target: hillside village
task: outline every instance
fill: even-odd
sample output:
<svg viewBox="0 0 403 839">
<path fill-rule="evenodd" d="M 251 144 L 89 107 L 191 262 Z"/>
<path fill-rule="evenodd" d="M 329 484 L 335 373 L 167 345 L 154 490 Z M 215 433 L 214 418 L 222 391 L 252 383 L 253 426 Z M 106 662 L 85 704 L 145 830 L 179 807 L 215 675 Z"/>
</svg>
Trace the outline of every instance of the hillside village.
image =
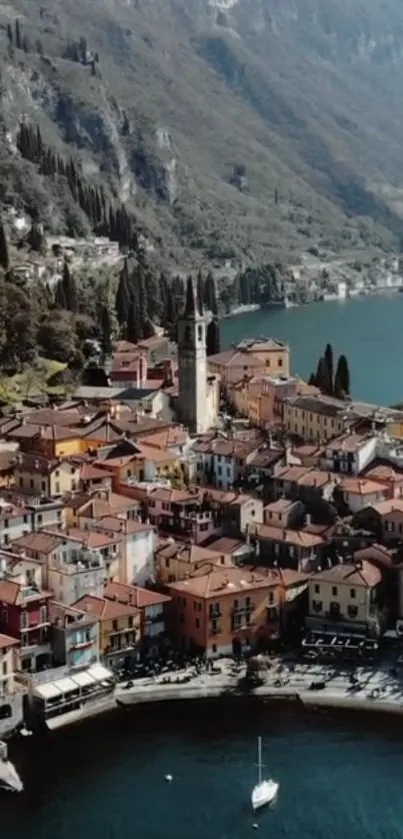
<svg viewBox="0 0 403 839">
<path fill-rule="evenodd" d="M 290 373 L 290 349 L 275 338 L 248 339 L 223 352 L 206 357 L 207 316 L 192 279 L 187 280 L 185 307 L 178 320 L 178 347 L 162 334 L 134 344 L 123 340 L 115 345 L 108 387 L 78 387 L 69 400 L 38 408 L 26 406 L 0 418 L 0 734 L 16 728 L 25 720 L 49 724 L 111 695 L 117 682 L 183 659 L 246 655 L 252 652 L 293 648 L 309 660 L 366 660 L 378 655 L 386 637 L 398 639 L 403 611 L 403 412 L 348 399 L 330 397 Z"/>
</svg>

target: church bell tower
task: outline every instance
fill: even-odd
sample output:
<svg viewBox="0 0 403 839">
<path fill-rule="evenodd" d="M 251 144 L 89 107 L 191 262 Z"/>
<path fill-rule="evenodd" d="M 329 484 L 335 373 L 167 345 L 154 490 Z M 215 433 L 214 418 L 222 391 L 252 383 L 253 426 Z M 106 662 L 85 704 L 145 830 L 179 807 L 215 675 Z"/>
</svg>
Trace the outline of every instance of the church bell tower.
<svg viewBox="0 0 403 839">
<path fill-rule="evenodd" d="M 178 323 L 178 351 L 179 373 L 179 420 L 188 427 L 191 433 L 203 433 L 208 427 L 207 392 L 206 337 L 206 317 L 203 310 L 203 303 L 200 299 L 193 279 L 190 276 L 187 280 L 185 310 Z"/>
</svg>

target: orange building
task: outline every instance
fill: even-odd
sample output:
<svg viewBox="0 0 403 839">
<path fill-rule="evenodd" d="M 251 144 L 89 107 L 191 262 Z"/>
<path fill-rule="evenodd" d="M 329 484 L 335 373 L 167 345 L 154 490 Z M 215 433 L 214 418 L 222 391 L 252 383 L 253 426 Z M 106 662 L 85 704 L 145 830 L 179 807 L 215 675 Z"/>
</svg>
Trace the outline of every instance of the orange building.
<svg viewBox="0 0 403 839">
<path fill-rule="evenodd" d="M 183 581 L 166 586 L 172 599 L 172 633 L 177 643 L 189 651 L 205 652 L 208 656 L 220 654 L 236 654 L 257 646 L 263 646 L 279 637 L 281 606 L 285 598 L 285 589 L 280 572 L 276 569 L 245 567 L 231 567 L 219 568 L 212 566 L 207 571 L 206 566 Z"/>
</svg>

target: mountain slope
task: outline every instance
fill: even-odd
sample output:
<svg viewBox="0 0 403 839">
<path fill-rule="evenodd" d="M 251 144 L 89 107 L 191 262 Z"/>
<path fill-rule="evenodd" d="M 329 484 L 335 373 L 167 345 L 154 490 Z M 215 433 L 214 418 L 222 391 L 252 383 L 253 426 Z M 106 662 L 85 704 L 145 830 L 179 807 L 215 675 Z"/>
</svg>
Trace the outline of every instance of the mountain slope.
<svg viewBox="0 0 403 839">
<path fill-rule="evenodd" d="M 36 165 L 22 159 L 14 144 L 21 120 L 40 126 L 43 139 L 57 154 L 74 156 L 87 183 L 99 185 L 137 216 L 163 260 L 186 268 L 199 262 L 232 259 L 249 262 L 288 257 L 314 244 L 334 251 L 355 247 L 399 247 L 403 231 L 403 106 L 399 87 L 403 61 L 403 7 L 395 0 L 348 0 L 218 0 L 43 0 L 13 0 L 13 5 L 0 4 L 0 113 L 2 120 L 0 179 L 3 201 L 38 209 L 46 223 L 60 229 L 86 230 L 89 222 L 76 206 L 63 179 L 41 176 Z M 15 22 L 19 21 L 21 48 L 16 47 Z"/>
</svg>

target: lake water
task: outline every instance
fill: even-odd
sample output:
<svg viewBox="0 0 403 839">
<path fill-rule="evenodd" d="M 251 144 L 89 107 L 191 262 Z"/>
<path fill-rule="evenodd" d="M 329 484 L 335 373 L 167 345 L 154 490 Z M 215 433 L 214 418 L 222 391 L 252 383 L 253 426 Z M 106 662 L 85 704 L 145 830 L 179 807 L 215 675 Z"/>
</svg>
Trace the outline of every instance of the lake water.
<svg viewBox="0 0 403 839">
<path fill-rule="evenodd" d="M 353 396 L 379 404 L 390 405 L 403 400 L 403 293 L 390 295 L 351 299 L 346 301 L 321 303 L 289 309 L 274 309 L 249 313 L 228 318 L 221 322 L 221 341 L 223 349 L 241 338 L 268 335 L 287 341 L 291 349 L 292 371 L 306 378 L 316 369 L 318 359 L 328 342 L 332 344 L 336 356 L 343 352 L 349 360 Z"/>
<path fill-rule="evenodd" d="M 397 719 L 357 714 L 340 717 L 294 711 L 285 704 L 281 709 L 263 703 L 256 708 L 237 700 L 233 706 L 203 703 L 136 709 L 114 717 L 106 716 L 94 724 L 51 735 L 39 748 L 32 737 L 13 756 L 27 786 L 24 794 L 0 793 L 1 835 L 11 839 L 132 839 L 246 839 L 253 836 L 277 839 L 401 839 L 403 835 L 403 728 Z M 263 735 L 263 753 L 268 772 L 280 782 L 280 794 L 274 807 L 255 816 L 250 809 L 250 793 L 256 777 L 256 735 Z M 163 780 L 167 771 L 175 777 L 170 785 Z"/>
</svg>

